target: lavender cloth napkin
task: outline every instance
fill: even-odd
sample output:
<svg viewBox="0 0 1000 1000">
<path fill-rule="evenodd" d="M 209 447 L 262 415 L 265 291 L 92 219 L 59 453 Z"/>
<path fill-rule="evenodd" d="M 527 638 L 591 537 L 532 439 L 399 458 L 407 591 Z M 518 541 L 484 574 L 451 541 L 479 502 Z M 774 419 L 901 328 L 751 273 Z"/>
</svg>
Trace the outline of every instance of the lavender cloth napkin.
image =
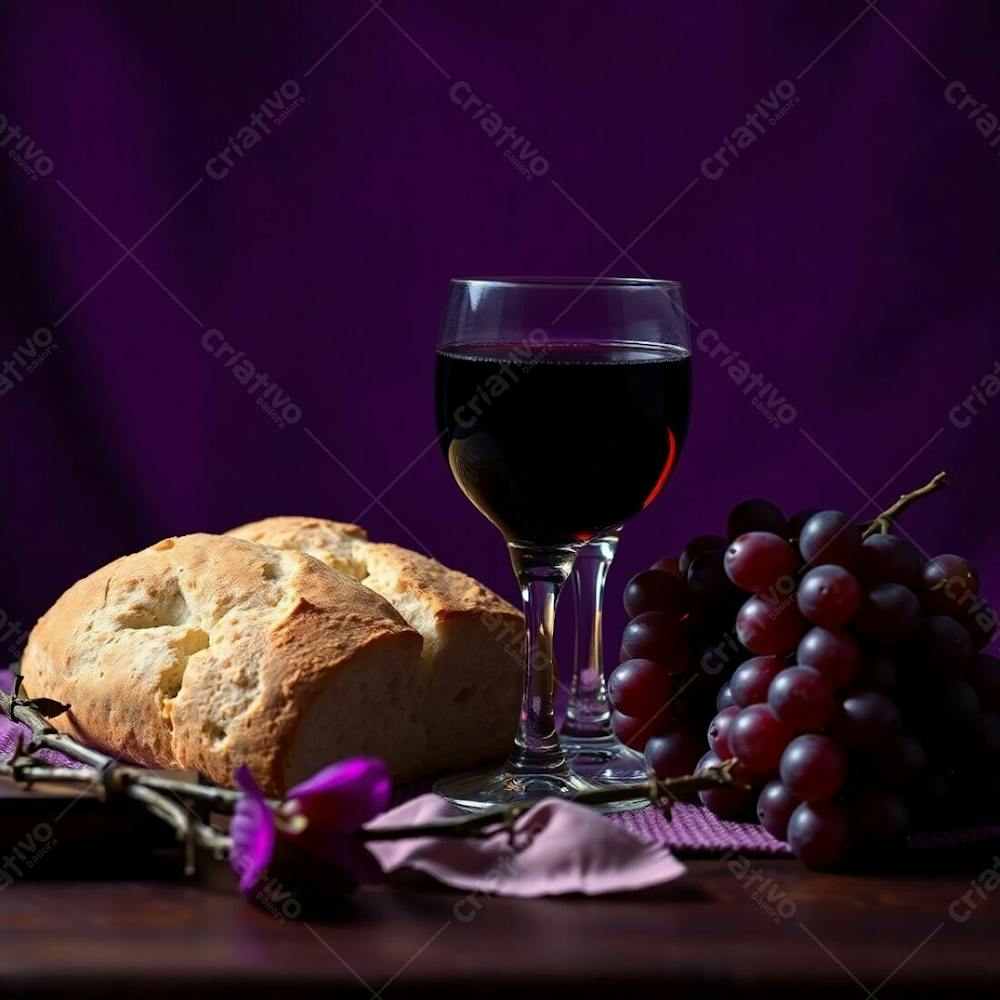
<svg viewBox="0 0 1000 1000">
<path fill-rule="evenodd" d="M 607 823 L 598 813 L 575 803 L 550 799 L 535 804 L 518 822 L 514 849 L 505 834 L 497 834 L 486 840 L 432 839 L 375 842 L 368 845 L 388 874 L 402 869 L 417 870 L 449 886 L 479 893 L 530 898 L 571 893 L 594 895 L 631 891 L 664 884 L 684 874 L 685 868 L 664 845 L 641 840 L 621 827 Z M 459 813 L 435 794 L 423 794 L 385 813 L 369 824 L 369 828 L 430 822 Z"/>
</svg>

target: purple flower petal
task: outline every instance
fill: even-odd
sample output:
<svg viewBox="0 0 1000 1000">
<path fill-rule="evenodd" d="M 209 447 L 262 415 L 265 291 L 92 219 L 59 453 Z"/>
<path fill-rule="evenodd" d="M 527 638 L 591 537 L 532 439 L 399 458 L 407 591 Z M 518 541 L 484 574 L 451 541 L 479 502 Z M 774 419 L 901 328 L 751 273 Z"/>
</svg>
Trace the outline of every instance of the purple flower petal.
<svg viewBox="0 0 1000 1000">
<path fill-rule="evenodd" d="M 237 786 L 243 791 L 249 795 L 261 800 L 264 798 L 262 790 L 256 781 L 249 766 L 245 764 L 241 764 L 234 770 L 234 779 Z"/>
<path fill-rule="evenodd" d="M 240 877 L 239 884 L 242 892 L 249 893 L 257 883 L 262 873 L 271 863 L 275 848 L 277 834 L 274 816 L 252 774 L 244 764 L 235 771 L 235 782 L 246 793 L 236 806 L 230 826 L 230 833 L 233 843 L 230 853 L 230 864 Z"/>
<path fill-rule="evenodd" d="M 356 757 L 344 760 L 322 770 L 310 778 L 289 790 L 287 797 L 312 825 L 343 833 L 356 830 L 385 810 L 389 801 L 391 790 L 391 780 L 386 765 L 380 759 Z"/>
</svg>

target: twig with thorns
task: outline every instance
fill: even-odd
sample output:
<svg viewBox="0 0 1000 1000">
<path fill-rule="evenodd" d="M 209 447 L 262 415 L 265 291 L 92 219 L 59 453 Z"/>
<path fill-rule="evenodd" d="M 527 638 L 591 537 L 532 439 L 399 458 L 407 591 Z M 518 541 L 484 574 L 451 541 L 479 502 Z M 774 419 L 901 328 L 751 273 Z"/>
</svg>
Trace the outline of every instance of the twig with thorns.
<svg viewBox="0 0 1000 1000">
<path fill-rule="evenodd" d="M 93 786 L 105 797 L 122 796 L 135 800 L 173 827 L 186 852 L 186 871 L 193 873 L 196 846 L 222 859 L 232 847 L 231 837 L 202 820 L 193 807 L 198 804 L 220 814 L 232 814 L 243 795 L 237 790 L 205 786 L 166 777 L 120 761 L 80 743 L 69 734 L 59 732 L 46 720 L 67 710 L 69 706 L 45 698 L 27 699 L 0 692 L 0 714 L 27 727 L 31 737 L 8 761 L 0 762 L 0 774 L 28 787 L 43 783 L 75 783 Z M 515 846 L 519 820 L 536 802 L 526 801 L 422 824 L 395 827 L 363 828 L 356 833 L 359 839 L 367 841 L 436 837 L 489 837 L 505 831 Z M 660 779 L 651 773 L 646 780 L 582 792 L 569 799 L 581 805 L 601 805 L 641 799 L 666 807 L 678 796 L 711 788 L 737 785 L 732 776 L 735 759 L 705 768 L 700 774 Z M 39 749 L 54 751 L 81 763 L 80 769 L 50 764 L 31 755 Z M 272 809 L 279 812 L 284 804 L 278 800 L 267 800 Z"/>
</svg>

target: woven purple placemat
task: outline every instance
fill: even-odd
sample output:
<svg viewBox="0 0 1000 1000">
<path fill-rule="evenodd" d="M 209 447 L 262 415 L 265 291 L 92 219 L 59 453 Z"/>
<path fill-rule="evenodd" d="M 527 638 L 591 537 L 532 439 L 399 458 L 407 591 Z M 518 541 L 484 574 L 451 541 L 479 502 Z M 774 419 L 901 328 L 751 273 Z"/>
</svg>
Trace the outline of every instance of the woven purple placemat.
<svg viewBox="0 0 1000 1000">
<path fill-rule="evenodd" d="M 702 806 L 679 803 L 674 805 L 669 820 L 653 806 L 640 810 L 611 814 L 608 818 L 643 840 L 664 845 L 679 852 L 717 856 L 732 852 L 770 856 L 786 856 L 791 854 L 787 845 L 771 836 L 757 824 L 722 821 Z M 1000 839 L 1000 825 L 982 825 L 959 829 L 917 833 L 908 838 L 908 846 L 919 849 L 953 847 L 969 843 Z M 7 758 L 15 752 L 19 739 L 26 742 L 29 735 L 27 728 L 0 715 L 0 758 Z M 430 790 L 430 781 L 398 786 L 393 797 L 393 805 Z M 72 767 L 82 766 L 54 751 L 41 750 L 37 755 L 46 762 Z M 10 691 L 11 676 L 9 671 L 0 671 L 0 689 Z"/>
<path fill-rule="evenodd" d="M 722 821 L 703 806 L 676 802 L 672 807 L 669 821 L 658 809 L 651 806 L 641 810 L 612 814 L 608 817 L 642 840 L 666 845 L 672 849 L 689 853 L 717 855 L 732 851 L 750 854 L 779 856 L 792 854 L 787 845 L 771 836 L 757 824 Z"/>
</svg>

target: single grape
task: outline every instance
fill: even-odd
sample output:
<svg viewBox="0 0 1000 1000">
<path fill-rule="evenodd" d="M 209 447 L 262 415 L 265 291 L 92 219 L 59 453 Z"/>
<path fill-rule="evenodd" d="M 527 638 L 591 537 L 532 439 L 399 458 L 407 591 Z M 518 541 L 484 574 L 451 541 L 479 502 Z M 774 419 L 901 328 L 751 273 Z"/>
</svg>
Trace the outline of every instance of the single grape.
<svg viewBox="0 0 1000 1000">
<path fill-rule="evenodd" d="M 668 556 L 660 559 L 653 563 L 650 570 L 664 572 L 676 577 L 682 577 L 679 566 L 679 557 L 675 556 Z"/>
<path fill-rule="evenodd" d="M 821 673 L 835 690 L 846 686 L 856 677 L 861 664 L 861 649 L 850 634 L 841 629 L 828 629 L 816 627 L 809 630 L 803 637 L 798 646 L 796 653 L 796 660 L 799 665 L 811 667 Z"/>
<path fill-rule="evenodd" d="M 925 662 L 932 667 L 946 667 L 960 665 L 970 657 L 972 652 L 972 642 L 968 631 L 954 619 L 944 615 L 931 615 L 920 623 L 914 636 L 915 644 Z"/>
<path fill-rule="evenodd" d="M 824 727 L 832 714 L 835 706 L 834 691 L 822 674 L 810 667 L 794 666 L 781 671 L 772 680 L 767 695 L 767 703 L 778 717 L 795 732 L 817 732 Z"/>
<path fill-rule="evenodd" d="M 733 756 L 728 740 L 728 732 L 733 719 L 739 714 L 740 708 L 734 705 L 720 711 L 713 719 L 709 726 L 708 733 L 708 742 L 711 750 L 722 759 L 727 759 Z"/>
<path fill-rule="evenodd" d="M 715 702 L 716 710 L 721 712 L 725 709 L 736 705 L 736 703 L 729 684 L 725 684 L 719 691 Z"/>
<path fill-rule="evenodd" d="M 631 619 L 647 612 L 663 612 L 681 617 L 687 610 L 688 597 L 686 585 L 679 577 L 657 570 L 646 570 L 633 577 L 626 586 L 623 597 L 625 611 Z"/>
<path fill-rule="evenodd" d="M 921 570 L 920 585 L 922 589 L 921 600 L 926 609 L 935 613 L 955 616 L 961 614 L 979 592 L 980 583 L 977 571 L 965 558 L 952 554 L 943 554 L 934 557 L 925 564 Z"/>
<path fill-rule="evenodd" d="M 883 843 L 899 840 L 905 835 L 910 825 L 910 814 L 903 800 L 891 791 L 885 788 L 876 786 L 868 786 L 855 789 L 850 797 L 851 820 L 859 840 L 871 843 Z"/>
<path fill-rule="evenodd" d="M 728 759 L 733 759 L 730 771 L 730 775 L 736 784 L 746 786 L 754 791 L 758 791 L 770 780 L 777 776 L 776 768 L 771 768 L 763 771 L 753 769 L 737 759 L 732 758 L 732 753 Z M 706 761 L 712 758 L 721 760 L 714 751 L 710 751 L 703 756 L 702 761 L 699 765 L 699 771 Z"/>
<path fill-rule="evenodd" d="M 787 842 L 799 859 L 809 868 L 818 869 L 833 867 L 845 859 L 852 845 L 852 831 L 847 811 L 840 805 L 832 801 L 816 802 L 803 802 L 793 812 L 788 823 Z"/>
<path fill-rule="evenodd" d="M 891 695 L 896 688 L 898 674 L 895 660 L 888 654 L 880 652 L 874 652 L 866 655 L 863 660 L 856 678 L 857 684 L 860 688 L 874 690 L 886 695 Z"/>
<path fill-rule="evenodd" d="M 857 571 L 858 577 L 868 586 L 886 582 L 899 583 L 911 588 L 918 586 L 921 570 L 921 557 L 915 546 L 907 540 L 898 536 L 887 534 L 874 534 L 864 539 Z"/>
<path fill-rule="evenodd" d="M 905 790 L 914 787 L 922 777 L 927 767 L 927 754 L 921 743 L 907 734 L 899 733 L 875 754 L 871 760 L 876 778 L 892 788 Z"/>
<path fill-rule="evenodd" d="M 857 690 L 847 694 L 837 709 L 831 722 L 831 732 L 850 750 L 860 752 L 870 752 L 879 750 L 898 737 L 901 724 L 899 712 L 895 704 L 884 695 L 876 691 Z"/>
<path fill-rule="evenodd" d="M 647 743 L 645 749 L 645 764 L 647 769 L 652 769 L 658 779 L 663 779 L 691 774 L 697 765 L 704 748 L 704 742 L 701 734 L 686 724 L 676 724 L 663 734 L 652 737 Z"/>
<path fill-rule="evenodd" d="M 782 841 L 786 839 L 788 823 L 791 815 L 800 802 L 779 780 L 771 780 L 761 791 L 757 801 L 756 809 L 758 820 L 765 830 L 777 839 Z"/>
<path fill-rule="evenodd" d="M 748 819 L 752 814 L 755 797 L 755 791 L 737 787 L 725 788 L 720 787 L 701 790 L 698 794 L 699 800 L 707 808 L 718 818 L 724 820 L 739 821 Z"/>
<path fill-rule="evenodd" d="M 792 731 L 765 705 L 753 705 L 742 709 L 729 726 L 727 734 L 732 753 L 749 769 L 759 772 L 769 771 L 778 764 L 785 748 L 793 736 Z"/>
<path fill-rule="evenodd" d="M 628 716 L 616 710 L 611 714 L 611 721 L 613 730 L 618 739 L 627 746 L 640 752 L 644 750 L 648 740 L 674 723 L 666 712 L 658 717 L 646 720 Z"/>
<path fill-rule="evenodd" d="M 813 802 L 822 801 L 832 797 L 840 790 L 847 776 L 848 764 L 847 755 L 840 743 L 828 736 L 820 734 L 804 734 L 796 737 L 789 743 L 781 756 L 779 769 L 782 782 L 790 793 L 802 800 Z"/>
<path fill-rule="evenodd" d="M 684 624 L 675 617 L 661 612 L 646 612 L 633 619 L 624 629 L 622 640 L 622 650 L 627 653 L 627 659 L 637 658 L 654 660 L 668 667 L 683 659 L 687 652 L 688 631 Z"/>
<path fill-rule="evenodd" d="M 799 609 L 810 622 L 821 627 L 832 628 L 846 624 L 857 613 L 861 600 L 861 588 L 853 574 L 839 565 L 820 565 L 807 572 L 800 582 L 796 598 Z"/>
<path fill-rule="evenodd" d="M 703 535 L 695 538 L 685 547 L 678 559 L 678 571 L 682 577 L 686 576 L 688 570 L 693 561 L 701 554 L 711 551 L 724 551 L 728 545 L 728 539 L 718 535 Z"/>
<path fill-rule="evenodd" d="M 695 598 L 707 605 L 722 605 L 730 603 L 740 595 L 727 575 L 724 565 L 724 553 L 718 549 L 698 555 L 690 565 L 687 572 L 687 588 Z"/>
<path fill-rule="evenodd" d="M 768 532 L 784 537 L 787 527 L 784 516 L 779 508 L 769 501 L 760 499 L 751 499 L 738 504 L 730 513 L 727 519 L 727 533 L 731 539 L 750 532 Z"/>
<path fill-rule="evenodd" d="M 740 589 L 754 593 L 774 592 L 780 581 L 787 580 L 789 590 L 794 589 L 794 576 L 800 562 L 797 552 L 787 541 L 775 534 L 757 531 L 738 536 L 730 544 L 725 553 L 724 566 L 730 580 Z"/>
<path fill-rule="evenodd" d="M 962 673 L 964 678 L 974 689 L 979 697 L 984 711 L 992 713 L 1000 713 L 1000 660 L 989 654 L 979 653 L 965 666 Z"/>
<path fill-rule="evenodd" d="M 862 535 L 860 527 L 847 515 L 839 511 L 825 510 L 813 515 L 804 525 L 799 536 L 799 548 L 803 558 L 811 565 L 834 564 L 850 569 L 859 561 L 862 545 Z"/>
<path fill-rule="evenodd" d="M 729 682 L 729 686 L 736 705 L 742 708 L 755 704 L 762 704 L 767 700 L 768 690 L 773 679 L 785 666 L 784 661 L 778 656 L 756 656 L 745 661 L 737 668 Z"/>
<path fill-rule="evenodd" d="M 799 511 L 788 519 L 786 536 L 793 541 L 797 542 L 805 523 L 814 515 L 820 512 L 817 508 L 807 508 Z"/>
<path fill-rule="evenodd" d="M 759 596 L 751 596 L 741 607 L 736 615 L 735 632 L 740 643 L 752 652 L 759 654 L 784 654 L 792 651 L 808 627 L 793 599 L 785 598 L 778 602 L 771 602 Z"/>
<path fill-rule="evenodd" d="M 720 819 L 742 819 L 751 811 L 755 793 L 747 789 L 736 787 L 721 787 L 702 790 L 698 793 L 699 801 Z M 717 765 L 722 762 L 717 754 L 710 751 L 701 758 L 696 767 L 695 774 L 699 773 L 709 766 Z"/>
<path fill-rule="evenodd" d="M 857 630 L 866 638 L 879 643 L 894 643 L 903 641 L 912 636 L 920 621 L 920 602 L 912 591 L 900 584 L 884 583 L 871 588 L 863 597 L 856 621 Z"/>
<path fill-rule="evenodd" d="M 624 714 L 639 718 L 647 718 L 659 711 L 669 698 L 672 690 L 671 678 L 665 669 L 654 661 L 647 659 L 630 659 L 618 665 L 611 673 L 608 682 L 608 695 L 614 707 Z"/>
</svg>

